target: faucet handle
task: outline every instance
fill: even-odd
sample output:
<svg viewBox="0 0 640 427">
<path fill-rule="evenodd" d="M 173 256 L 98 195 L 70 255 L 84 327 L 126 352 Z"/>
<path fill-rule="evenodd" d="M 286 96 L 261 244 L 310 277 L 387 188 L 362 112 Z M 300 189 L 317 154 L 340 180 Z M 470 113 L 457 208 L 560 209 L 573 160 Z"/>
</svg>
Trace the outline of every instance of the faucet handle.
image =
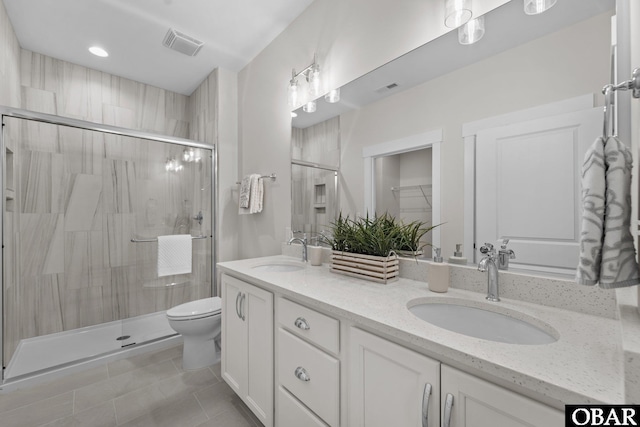
<svg viewBox="0 0 640 427">
<path fill-rule="evenodd" d="M 490 254 L 494 252 L 494 248 L 492 244 L 490 243 L 485 243 L 484 245 L 479 248 L 481 249 L 479 249 L 482 254 Z"/>
<path fill-rule="evenodd" d="M 508 242 L 509 244 L 509 240 L 508 238 L 504 238 L 502 241 L 501 245 L 501 249 L 505 250 L 507 247 Z"/>
</svg>

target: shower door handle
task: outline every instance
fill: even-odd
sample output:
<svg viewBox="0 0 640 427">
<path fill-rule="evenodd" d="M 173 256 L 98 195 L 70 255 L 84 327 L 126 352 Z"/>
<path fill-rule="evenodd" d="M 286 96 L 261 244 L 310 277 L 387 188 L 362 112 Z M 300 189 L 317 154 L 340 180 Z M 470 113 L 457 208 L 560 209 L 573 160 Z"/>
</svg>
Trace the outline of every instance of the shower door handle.
<svg viewBox="0 0 640 427">
<path fill-rule="evenodd" d="M 241 292 L 238 292 L 236 299 L 236 313 L 238 317 L 242 319 L 242 317 L 240 313 L 239 302 L 240 304 L 240 299 L 242 295 Z"/>
</svg>

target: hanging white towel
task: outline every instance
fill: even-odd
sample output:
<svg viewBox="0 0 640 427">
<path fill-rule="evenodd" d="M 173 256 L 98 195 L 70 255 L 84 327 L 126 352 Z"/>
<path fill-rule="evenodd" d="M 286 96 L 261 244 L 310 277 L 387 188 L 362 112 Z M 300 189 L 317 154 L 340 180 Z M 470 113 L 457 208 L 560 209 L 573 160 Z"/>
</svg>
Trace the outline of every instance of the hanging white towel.
<svg viewBox="0 0 640 427">
<path fill-rule="evenodd" d="M 264 192 L 263 179 L 258 175 L 256 175 L 255 178 L 252 178 L 251 189 L 251 197 L 249 209 L 251 214 L 258 213 L 262 212 L 263 204 L 263 198 Z"/>
<path fill-rule="evenodd" d="M 239 208 L 248 208 L 249 206 L 250 195 L 251 187 L 251 175 L 246 175 L 242 180 L 241 184 L 239 200 Z"/>
<path fill-rule="evenodd" d="M 179 235 L 158 236 L 158 264 L 157 262 L 158 277 L 181 274 L 187 274 L 192 272 L 192 237 L 188 234 L 183 234 Z"/>
<path fill-rule="evenodd" d="M 249 189 L 248 206 L 243 208 L 240 204 L 239 210 L 239 214 L 251 214 L 258 213 L 262 211 L 264 191 L 263 186 L 263 180 L 259 174 L 250 174 L 249 177 Z"/>
<path fill-rule="evenodd" d="M 611 289 L 640 284 L 640 279 L 630 227 L 631 203 L 630 189 L 631 185 L 632 155 L 627 146 L 614 137 L 609 137 L 606 142 L 600 137 L 586 152 L 582 175 L 582 184 L 583 214 L 580 244 L 580 258 L 576 276 L 577 283 L 587 285 L 599 284 L 600 288 Z"/>
</svg>

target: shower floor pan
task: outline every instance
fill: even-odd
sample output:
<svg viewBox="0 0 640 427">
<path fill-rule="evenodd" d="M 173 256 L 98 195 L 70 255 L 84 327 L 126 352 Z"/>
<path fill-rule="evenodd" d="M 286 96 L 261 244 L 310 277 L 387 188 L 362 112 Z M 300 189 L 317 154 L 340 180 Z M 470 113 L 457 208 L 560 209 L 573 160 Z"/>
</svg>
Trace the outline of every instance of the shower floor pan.
<svg viewBox="0 0 640 427">
<path fill-rule="evenodd" d="M 21 340 L 4 373 L 5 380 L 90 358 L 116 351 L 124 347 L 146 342 L 176 334 L 170 326 L 166 317 L 166 312 L 162 311 L 125 320 L 115 321 L 93 326 Z"/>
</svg>

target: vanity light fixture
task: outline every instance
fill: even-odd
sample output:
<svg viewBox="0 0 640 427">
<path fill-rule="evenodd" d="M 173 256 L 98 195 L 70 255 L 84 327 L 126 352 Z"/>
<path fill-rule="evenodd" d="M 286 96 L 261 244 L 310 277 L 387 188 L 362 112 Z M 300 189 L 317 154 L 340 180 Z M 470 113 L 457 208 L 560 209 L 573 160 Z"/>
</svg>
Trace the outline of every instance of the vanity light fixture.
<svg viewBox="0 0 640 427">
<path fill-rule="evenodd" d="M 340 101 L 340 88 L 337 88 L 330 91 L 326 94 L 325 93 L 324 99 L 329 103 L 336 103 Z"/>
<path fill-rule="evenodd" d="M 465 45 L 469 45 L 477 42 L 484 36 L 485 30 L 484 19 L 484 15 L 477 18 L 472 20 L 471 20 L 462 26 L 458 28 L 458 39 L 460 44 Z"/>
<path fill-rule="evenodd" d="M 445 26 L 451 28 L 456 28 L 468 22 L 472 18 L 471 0 L 445 0 Z"/>
<path fill-rule="evenodd" d="M 313 100 L 308 102 L 303 106 L 303 111 L 304 111 L 308 113 L 312 113 L 316 111 L 316 102 L 317 101 Z"/>
<path fill-rule="evenodd" d="M 557 0 L 524 0 L 524 12 L 528 15 L 534 15 L 542 13 L 546 11 L 552 7 L 556 4 Z"/>
<path fill-rule="evenodd" d="M 109 56 L 108 52 L 104 49 L 98 46 L 93 46 L 88 49 L 93 55 L 101 57 L 107 57 Z"/>
<path fill-rule="evenodd" d="M 316 55 L 314 55 L 313 62 L 308 66 L 298 73 L 294 68 L 292 71 L 292 76 L 288 86 L 288 103 L 291 108 L 296 108 L 298 105 L 299 87 L 298 76 L 304 76 L 308 84 L 309 95 L 314 98 L 321 95 L 320 67 L 316 59 Z"/>
</svg>

